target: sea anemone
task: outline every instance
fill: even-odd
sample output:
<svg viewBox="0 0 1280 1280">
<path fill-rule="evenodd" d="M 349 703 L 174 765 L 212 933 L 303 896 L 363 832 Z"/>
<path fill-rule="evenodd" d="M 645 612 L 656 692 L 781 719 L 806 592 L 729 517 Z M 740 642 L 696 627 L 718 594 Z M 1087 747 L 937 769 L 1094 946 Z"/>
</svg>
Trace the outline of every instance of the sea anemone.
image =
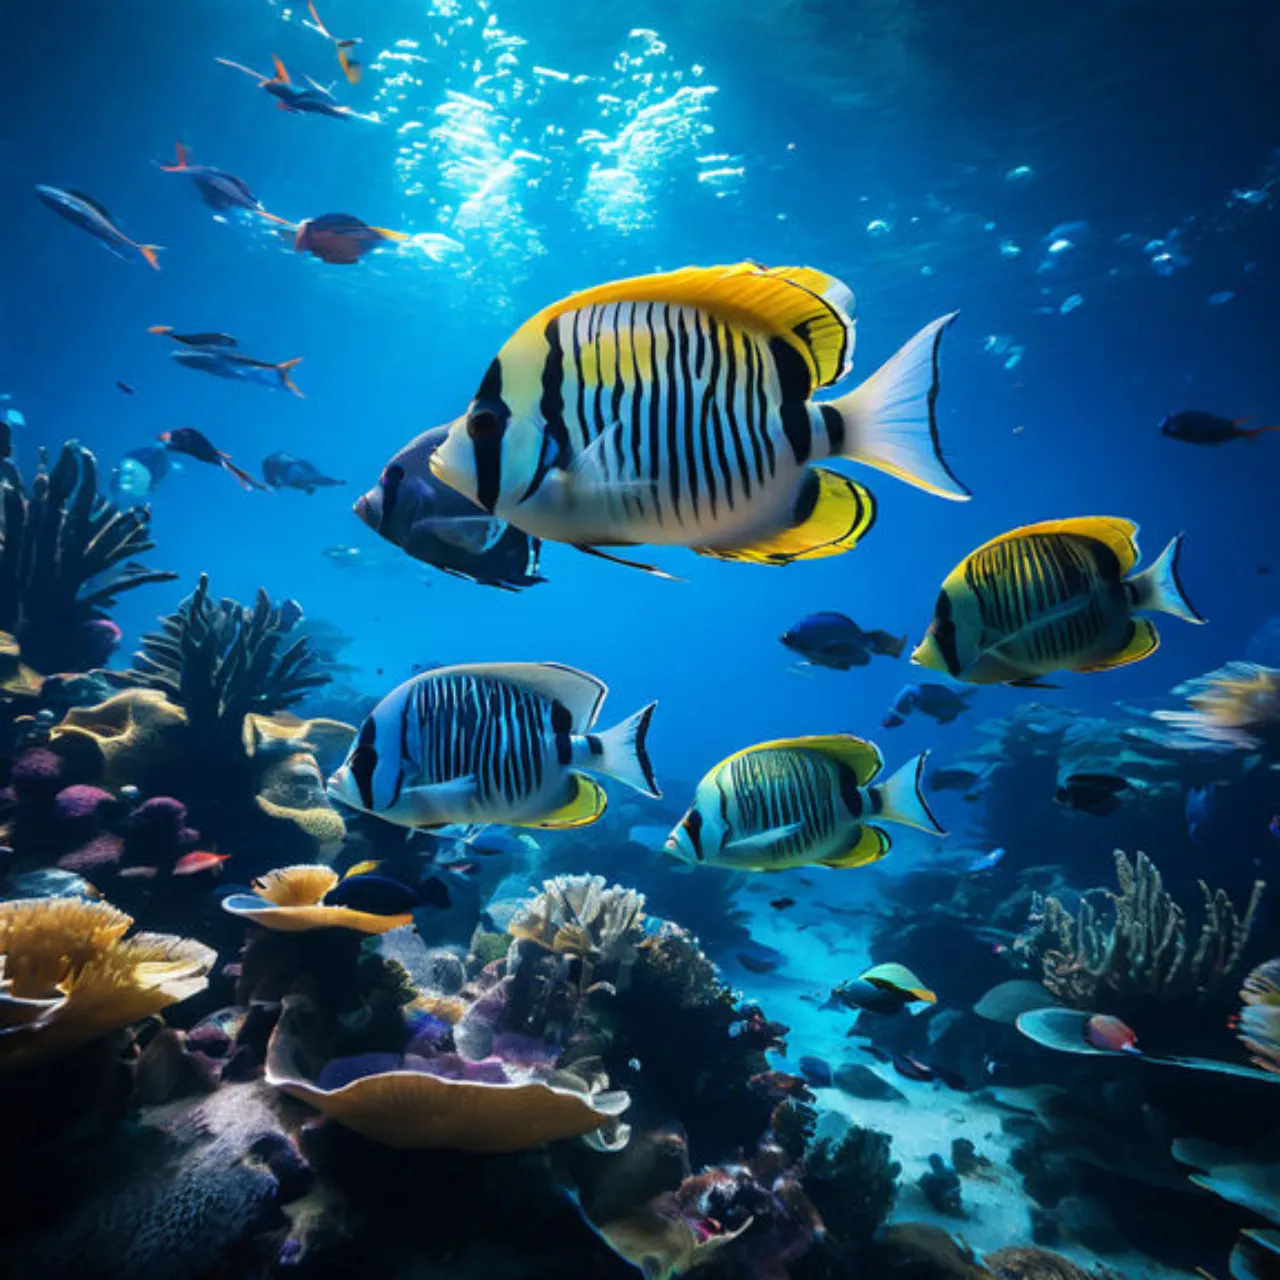
<svg viewBox="0 0 1280 1280">
<path fill-rule="evenodd" d="M 302 864 L 275 870 L 254 881 L 255 894 L 232 894 L 221 903 L 225 910 L 268 929 L 283 932 L 301 932 L 327 928 L 341 928 L 367 934 L 380 934 L 413 922 L 412 914 L 378 915 L 341 906 L 324 904 L 323 899 L 339 882 L 339 875 L 325 865 Z"/>
<path fill-rule="evenodd" d="M 150 1016 L 204 989 L 217 953 L 192 939 L 143 933 L 124 940 L 133 919 L 108 904 L 73 898 L 36 898 L 0 904 L 0 1067 L 22 1065 L 62 1052 Z"/>
</svg>

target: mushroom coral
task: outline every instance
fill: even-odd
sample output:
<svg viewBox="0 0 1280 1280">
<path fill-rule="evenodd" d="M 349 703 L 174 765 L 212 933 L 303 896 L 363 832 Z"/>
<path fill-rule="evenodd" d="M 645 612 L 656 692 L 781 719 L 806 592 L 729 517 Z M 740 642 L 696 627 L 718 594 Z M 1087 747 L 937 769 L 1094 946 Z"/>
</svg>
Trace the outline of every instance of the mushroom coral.
<svg viewBox="0 0 1280 1280">
<path fill-rule="evenodd" d="M 67 1050 L 145 1018 L 204 989 L 217 953 L 192 939 L 144 933 L 124 939 L 133 919 L 106 903 L 73 898 L 37 898 L 0 903 L 0 1067 L 23 1065 Z"/>
<path fill-rule="evenodd" d="M 558 1139 L 587 1135 L 613 1121 L 631 1102 L 626 1092 L 593 1090 L 594 1083 L 567 1072 L 554 1072 L 543 1080 L 520 1074 L 495 1059 L 471 1066 L 501 1070 L 505 1080 L 470 1078 L 464 1066 L 459 1079 L 431 1073 L 432 1059 L 403 1059 L 408 1069 L 376 1070 L 330 1089 L 306 1078 L 300 1065 L 296 1026 L 308 1017 L 308 1001 L 290 996 L 271 1039 L 266 1061 L 266 1079 L 271 1085 L 319 1110 L 323 1115 L 381 1145 L 403 1150 L 448 1149 L 487 1153 L 512 1153 Z M 330 1063 L 330 1073 L 348 1065 L 359 1066 L 355 1059 Z"/>
<path fill-rule="evenodd" d="M 339 882 L 338 874 L 325 865 L 301 864 L 275 870 L 254 881 L 255 894 L 236 894 L 223 899 L 222 906 L 226 911 L 271 930 L 282 932 L 303 932 L 328 928 L 341 928 L 367 934 L 381 934 L 413 922 L 412 914 L 378 915 L 341 906 L 324 904 L 323 899 Z"/>
</svg>

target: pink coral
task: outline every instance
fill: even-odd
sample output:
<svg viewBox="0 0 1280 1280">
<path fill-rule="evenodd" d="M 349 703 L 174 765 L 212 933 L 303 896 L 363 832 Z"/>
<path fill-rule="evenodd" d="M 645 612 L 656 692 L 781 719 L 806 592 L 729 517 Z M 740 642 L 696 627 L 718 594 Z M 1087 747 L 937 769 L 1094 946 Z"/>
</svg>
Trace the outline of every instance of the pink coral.
<svg viewBox="0 0 1280 1280">
<path fill-rule="evenodd" d="M 115 797 L 109 792 L 94 786 L 82 784 L 77 784 L 64 788 L 58 792 L 54 804 L 55 813 L 58 818 L 68 821 L 75 821 L 95 816 L 103 806 L 115 803 Z"/>
<path fill-rule="evenodd" d="M 57 864 L 60 869 L 86 875 L 113 867 L 120 862 L 124 849 L 124 841 L 119 837 L 110 833 L 103 833 L 96 836 L 83 845 L 58 859 Z"/>
<path fill-rule="evenodd" d="M 43 748 L 33 748 L 22 753 L 13 760 L 10 779 L 19 801 L 47 800 L 57 793 L 64 769 L 64 762 L 60 756 Z"/>
</svg>

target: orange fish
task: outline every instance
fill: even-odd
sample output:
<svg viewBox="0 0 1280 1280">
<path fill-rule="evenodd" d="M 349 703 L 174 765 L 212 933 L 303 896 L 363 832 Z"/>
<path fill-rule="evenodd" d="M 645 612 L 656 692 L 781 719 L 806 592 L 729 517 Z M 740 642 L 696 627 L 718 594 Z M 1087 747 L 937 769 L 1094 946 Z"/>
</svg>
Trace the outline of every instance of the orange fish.
<svg viewBox="0 0 1280 1280">
<path fill-rule="evenodd" d="M 218 868 L 229 859 L 231 855 L 200 851 L 194 851 L 183 856 L 176 861 L 172 869 L 172 875 L 181 876 L 191 875 Z"/>
</svg>

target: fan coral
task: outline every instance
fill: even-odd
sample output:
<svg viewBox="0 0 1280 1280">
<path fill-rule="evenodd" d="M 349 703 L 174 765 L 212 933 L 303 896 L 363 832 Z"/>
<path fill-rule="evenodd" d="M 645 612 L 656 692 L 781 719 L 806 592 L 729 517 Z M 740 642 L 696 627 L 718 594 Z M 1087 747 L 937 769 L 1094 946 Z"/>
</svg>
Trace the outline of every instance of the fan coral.
<svg viewBox="0 0 1280 1280">
<path fill-rule="evenodd" d="M 57 1054 L 147 1017 L 204 989 L 217 954 L 194 940 L 142 933 L 124 941 L 133 919 L 107 904 L 72 898 L 39 898 L 0 903 L 0 1024 L 9 1030 L 0 1039 L 0 1065 L 14 1066 Z"/>
<path fill-rule="evenodd" d="M 606 888 L 604 877 L 563 875 L 544 882 L 542 894 L 516 911 L 507 928 L 514 938 L 528 940 L 546 949 L 591 959 L 598 965 L 624 967 L 635 960 L 637 944 L 642 940 L 644 895 L 617 885 Z"/>
<path fill-rule="evenodd" d="M 1175 688 L 1174 693 L 1186 697 L 1191 711 L 1156 711 L 1155 717 L 1185 732 L 1202 743 L 1244 750 L 1257 750 L 1280 745 L 1280 670 L 1248 662 L 1232 662 L 1216 671 Z"/>
<path fill-rule="evenodd" d="M 1272 959 L 1254 969 L 1245 979 L 1240 994 L 1244 1007 L 1239 1014 L 1236 1025 L 1240 1039 L 1251 1052 L 1253 1062 L 1265 1070 L 1280 1074 L 1280 959 Z"/>
<path fill-rule="evenodd" d="M 427 1056 L 377 1054 L 329 1063 L 319 1084 L 305 1078 L 294 1037 L 311 1012 L 306 999 L 289 997 L 272 1038 L 267 1057 L 267 1081 L 339 1123 L 382 1145 L 409 1150 L 438 1148 L 494 1153 L 516 1152 L 556 1139 L 586 1135 L 615 1119 L 630 1103 L 627 1093 L 605 1091 L 574 1073 L 556 1072 L 540 1079 L 494 1058 L 470 1065 L 453 1054 L 429 1050 Z M 325 1088 L 324 1079 L 344 1082 Z"/>
<path fill-rule="evenodd" d="M 99 496 L 97 462 L 91 451 L 74 441 L 65 444 L 55 465 L 47 471 L 43 465 L 27 490 L 12 463 L 0 462 L 0 631 L 11 633 L 17 641 L 24 661 L 41 672 L 84 670 L 101 660 L 103 609 L 111 607 L 120 594 L 148 584 L 170 581 L 177 575 L 148 569 L 131 559 L 152 549 L 149 509 L 140 506 L 124 511 Z"/>
<path fill-rule="evenodd" d="M 1036 901 L 1032 913 L 1033 930 L 1019 939 L 1019 947 L 1040 955 L 1044 968 L 1043 985 L 1065 1002 L 1077 1007 L 1093 1007 L 1100 991 L 1109 991 L 1123 997 L 1142 996 L 1173 1000 L 1212 992 L 1238 967 L 1265 884 L 1257 880 L 1242 915 L 1222 889 L 1212 891 L 1201 881 L 1206 913 L 1193 950 L 1188 945 L 1186 911 L 1165 891 L 1159 871 L 1145 854 L 1138 852 L 1132 863 L 1119 849 L 1114 853 L 1119 892 L 1107 894 L 1114 907 L 1114 921 L 1108 929 L 1087 897 L 1083 897 L 1075 917 L 1053 895 Z"/>
<path fill-rule="evenodd" d="M 340 906 L 323 904 L 323 898 L 340 882 L 337 873 L 324 866 L 304 864 L 274 870 L 254 882 L 255 894 L 234 894 L 224 899 L 221 906 L 229 912 L 268 929 L 283 932 L 302 932 L 327 928 L 342 928 L 368 934 L 383 933 L 413 922 L 411 914 L 377 915 Z"/>
</svg>

